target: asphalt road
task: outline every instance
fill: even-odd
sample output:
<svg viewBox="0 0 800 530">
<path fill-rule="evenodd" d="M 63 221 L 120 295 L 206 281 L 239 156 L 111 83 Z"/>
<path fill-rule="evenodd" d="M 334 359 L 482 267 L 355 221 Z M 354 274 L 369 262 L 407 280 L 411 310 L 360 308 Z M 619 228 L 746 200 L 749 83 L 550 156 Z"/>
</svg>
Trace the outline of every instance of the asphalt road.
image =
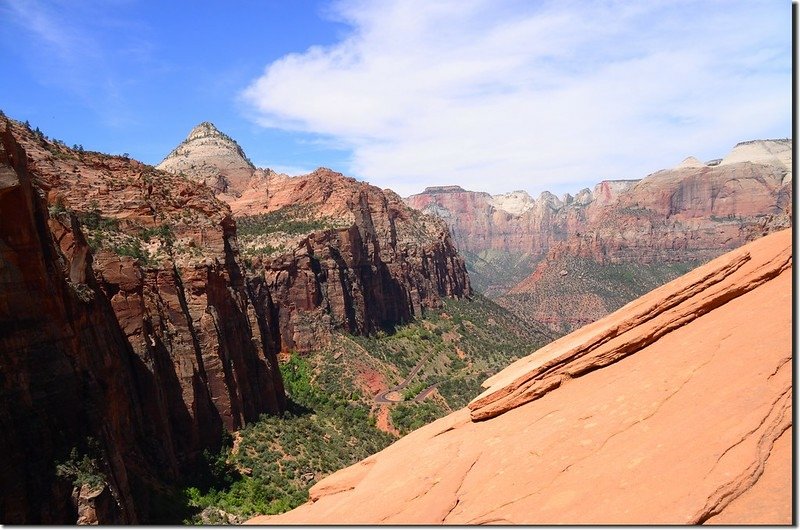
<svg viewBox="0 0 800 530">
<path fill-rule="evenodd" d="M 395 392 L 400 392 L 407 387 L 409 383 L 417 374 L 427 360 L 430 355 L 429 353 L 419 361 L 409 373 L 409 374 L 401 383 L 378 394 L 374 397 L 374 401 L 378 403 L 387 404 L 402 402 L 404 399 L 390 399 L 388 395 Z M 423 390 L 415 397 L 413 401 L 418 402 L 423 400 L 435 388 L 438 383 L 436 383 Z"/>
</svg>

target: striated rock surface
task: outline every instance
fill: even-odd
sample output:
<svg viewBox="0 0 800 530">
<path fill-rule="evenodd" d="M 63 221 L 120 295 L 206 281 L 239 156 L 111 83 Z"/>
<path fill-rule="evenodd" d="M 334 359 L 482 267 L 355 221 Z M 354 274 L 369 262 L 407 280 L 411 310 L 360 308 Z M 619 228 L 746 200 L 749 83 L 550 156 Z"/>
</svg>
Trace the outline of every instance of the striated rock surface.
<svg viewBox="0 0 800 530">
<path fill-rule="evenodd" d="M 285 399 L 276 357 L 278 343 L 275 310 L 262 278 L 246 275 L 239 261 L 234 222 L 226 205 L 216 199 L 208 187 L 125 158 L 74 151 L 36 135 L 11 119 L 0 123 L 4 153 L 0 167 L 3 177 L 1 298 L 3 327 L 1 367 L 3 400 L 3 450 L 10 458 L 0 469 L 0 519 L 4 522 L 61 523 L 94 517 L 101 522 L 132 522 L 149 520 L 149 490 L 162 481 L 174 481 L 195 463 L 202 449 L 218 447 L 224 429 L 234 430 L 261 414 L 282 412 Z M 100 474 L 116 502 L 111 504 L 101 491 L 75 493 L 77 507 L 68 507 L 71 488 L 67 479 L 56 477 L 56 461 L 66 458 L 72 448 L 85 452 L 88 438 L 99 442 Z M 116 505 L 112 520 L 99 516 Z"/>
<path fill-rule="evenodd" d="M 252 272 L 262 277 L 274 303 L 278 317 L 280 350 L 311 351 L 330 340 L 330 329 L 337 328 L 353 333 L 366 333 L 407 321 L 421 314 L 425 308 L 438 307 L 442 297 L 460 297 L 469 295 L 471 290 L 464 262 L 451 240 L 447 225 L 440 219 L 420 213 L 406 206 L 398 195 L 324 168 L 307 175 L 291 177 L 266 169 L 254 170 L 247 185 L 238 196 L 223 193 L 219 197 L 228 203 L 237 221 L 240 245 Z M 195 149 L 187 156 L 195 167 L 217 167 L 219 159 Z M 193 175 L 191 169 L 184 169 L 196 179 L 203 179 L 203 171 Z M 194 130 L 187 141 L 192 145 Z"/>
<path fill-rule="evenodd" d="M 720 165 L 734 164 L 740 162 L 749 162 L 766 164 L 785 168 L 786 171 L 790 176 L 792 172 L 792 139 L 773 139 L 771 140 L 756 140 L 741 142 L 735 146 L 733 150 L 725 157 L 720 161 Z"/>
<path fill-rule="evenodd" d="M 419 213 L 407 207 L 399 196 L 389 190 L 383 190 L 321 167 L 311 174 L 297 177 L 261 172 L 239 199 L 231 202 L 232 209 L 243 225 L 243 213 L 252 216 L 280 213 L 302 215 L 309 223 L 308 229 L 299 231 L 287 240 L 279 251 L 257 257 L 256 270 L 261 271 L 279 311 L 282 350 L 308 351 L 326 341 L 330 328 L 340 328 L 352 333 L 367 333 L 421 316 L 423 309 L 440 306 L 441 297 L 461 297 L 471 294 L 470 285 L 463 261 L 451 241 L 446 225 L 442 220 Z M 242 245 L 250 251 L 249 241 Z"/>
<path fill-rule="evenodd" d="M 425 523 L 576 524 L 792 524 L 792 308 L 791 230 L 783 230 L 724 255 L 629 304 L 614 313 L 535 352 L 486 381 L 487 390 L 467 407 L 417 430 L 376 455 L 332 475 L 312 487 L 310 502 L 284 515 L 254 518 L 250 523 L 401 524 Z"/>
<path fill-rule="evenodd" d="M 634 184 L 611 205 L 590 205 L 585 226 L 551 248 L 532 273 L 497 301 L 502 305 L 560 332 L 569 331 L 603 316 L 633 298 L 724 252 L 769 233 L 791 226 L 791 208 L 792 186 L 785 165 L 748 162 L 732 162 L 711 167 L 687 167 L 657 172 Z"/>
<path fill-rule="evenodd" d="M 211 122 L 202 122 L 191 131 L 185 140 L 166 156 L 156 167 L 174 174 L 182 174 L 210 186 L 215 192 L 224 196 L 238 196 L 247 186 L 255 168 L 236 141 L 220 131 Z"/>
</svg>

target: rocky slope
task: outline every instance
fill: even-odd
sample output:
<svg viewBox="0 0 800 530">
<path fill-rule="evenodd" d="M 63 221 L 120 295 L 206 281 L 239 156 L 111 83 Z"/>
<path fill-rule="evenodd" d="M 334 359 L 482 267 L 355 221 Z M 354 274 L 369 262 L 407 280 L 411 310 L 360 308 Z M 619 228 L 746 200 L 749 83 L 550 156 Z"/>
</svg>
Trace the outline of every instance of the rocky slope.
<svg viewBox="0 0 800 530">
<path fill-rule="evenodd" d="M 791 160 L 762 156 L 751 146 L 768 146 L 773 150 L 788 156 L 781 140 L 739 144 L 719 165 L 711 166 L 683 163 L 679 168 L 657 172 L 636 183 L 610 204 L 589 204 L 585 225 L 551 247 L 547 255 L 531 274 L 497 301 L 525 317 L 547 324 L 556 331 L 567 332 L 613 311 L 629 300 L 720 254 L 771 232 L 791 226 L 792 206 Z M 754 157 L 755 162 L 739 160 L 745 155 Z"/>
<path fill-rule="evenodd" d="M 331 329 L 338 328 L 353 333 L 365 333 L 392 326 L 422 314 L 423 308 L 440 306 L 441 297 L 462 297 L 470 294 L 471 290 L 464 263 L 451 241 L 447 227 L 441 220 L 412 210 L 395 194 L 321 167 L 309 175 L 290 177 L 265 169 L 255 170 L 240 196 L 220 195 L 230 206 L 238 224 L 242 250 L 252 271 L 262 275 L 277 308 L 281 350 L 309 351 L 329 342 Z M 218 159 L 195 149 L 184 160 L 197 168 L 217 167 Z M 203 174 L 185 169 L 190 178 L 201 178 Z"/>
<path fill-rule="evenodd" d="M 64 523 L 76 520 L 83 502 L 107 507 L 83 518 L 103 522 L 150 521 L 151 504 L 159 499 L 147 492 L 163 481 L 173 481 L 195 465 L 202 449 L 218 447 L 224 429 L 233 430 L 263 414 L 283 411 L 285 398 L 276 358 L 277 330 L 275 310 L 262 278 L 247 277 L 238 257 L 235 224 L 226 205 L 215 199 L 210 188 L 128 159 L 72 150 L 5 118 L 0 123 L 2 142 L 2 283 L 0 287 L 3 329 L 0 363 L 2 374 L 2 441 L 5 458 L 0 471 L 0 520 L 6 523 Z M 57 476 L 56 462 L 67 458 L 73 448 L 79 461 L 66 476 Z M 86 474 L 95 475 L 112 501 L 87 489 Z M 91 450 L 94 470 L 88 473 L 79 457 Z M 74 501 L 70 502 L 71 480 L 75 481 Z"/>
<path fill-rule="evenodd" d="M 790 524 L 792 520 L 792 295 L 792 231 L 783 230 L 724 255 L 517 362 L 484 383 L 486 390 L 465 408 L 413 432 L 381 452 L 324 479 L 312 488 L 310 502 L 284 515 L 254 518 L 253 523 L 398 524 L 422 523 L 581 524 Z"/>
</svg>

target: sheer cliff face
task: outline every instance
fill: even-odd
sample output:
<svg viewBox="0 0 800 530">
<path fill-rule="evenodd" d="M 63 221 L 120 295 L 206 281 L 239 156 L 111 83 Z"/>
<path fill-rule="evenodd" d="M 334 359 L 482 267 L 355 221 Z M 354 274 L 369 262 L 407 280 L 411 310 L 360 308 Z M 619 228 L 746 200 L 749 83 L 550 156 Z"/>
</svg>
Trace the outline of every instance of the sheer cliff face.
<svg viewBox="0 0 800 530">
<path fill-rule="evenodd" d="M 91 270 L 91 255 L 74 218 L 49 219 L 46 205 L 32 185 L 25 153 L 3 124 L 0 152 L 0 210 L 4 216 L 0 226 L 3 332 L 0 336 L 0 390 L 3 405 L 0 409 L 0 449 L 4 455 L 0 473 L 0 520 L 6 523 L 76 522 L 78 507 L 69 502 L 73 489 L 69 480 L 56 478 L 55 460 L 66 460 L 71 447 L 81 447 L 89 436 L 103 441 L 103 460 L 110 478 L 106 489 L 123 502 L 107 522 L 135 522 L 137 517 L 128 476 L 142 470 L 127 468 L 141 460 L 136 441 L 144 436 L 140 396 L 134 384 L 134 369 L 129 345 L 120 329 L 108 304 L 100 295 Z M 73 249 L 71 261 L 55 241 L 60 240 Z M 158 449 L 155 456 L 166 457 L 166 453 Z"/>
<path fill-rule="evenodd" d="M 575 198 L 568 194 L 561 198 L 545 191 L 536 200 L 523 191 L 493 196 L 487 193 L 467 191 L 457 186 L 428 187 L 423 193 L 411 196 L 405 200 L 412 208 L 435 215 L 447 221 L 453 233 L 458 248 L 476 254 L 487 250 L 530 255 L 535 259 L 540 258 L 554 242 L 563 240 L 567 234 L 584 225 L 587 207 L 595 197 L 589 189 L 582 190 Z M 603 182 L 597 187 L 606 202 L 611 202 L 615 199 L 619 189 L 634 181 Z"/>
<path fill-rule="evenodd" d="M 55 460 L 65 459 L 72 448 L 84 451 L 89 438 L 97 440 L 108 490 L 116 501 L 94 515 L 101 522 L 132 522 L 147 517 L 145 482 L 174 479 L 207 447 L 217 446 L 224 428 L 232 430 L 264 412 L 277 413 L 284 408 L 284 392 L 277 367 L 274 308 L 261 278 L 246 277 L 239 263 L 234 223 L 226 206 L 215 199 L 208 188 L 130 160 L 91 153 L 79 153 L 41 139 L 15 122 L 2 122 L 2 168 L 3 320 L 10 333 L 2 335 L 2 373 L 14 375 L 2 379 L 3 402 L 12 405 L 1 410 L 4 455 L 17 455 L 0 473 L 3 522 L 64 522 L 77 519 L 74 504 L 69 502 L 70 479 L 55 477 Z M 103 498 L 74 494 L 100 505 Z"/>
<path fill-rule="evenodd" d="M 593 206 L 614 203 L 621 192 L 633 185 L 637 181 L 604 181 L 596 186 L 594 191 L 584 189 L 574 197 L 568 194 L 561 198 L 545 191 L 535 200 L 524 191 L 492 196 L 487 193 L 466 191 L 457 186 L 428 187 L 424 192 L 407 198 L 406 203 L 413 208 L 441 218 L 449 224 L 455 244 L 465 255 L 469 272 L 477 288 L 492 297 L 505 293 L 531 272 L 537 262 L 543 258 L 551 247 L 585 226 Z"/>
<path fill-rule="evenodd" d="M 258 224 L 263 230 L 238 239 L 254 273 L 262 277 L 275 303 L 280 329 L 280 349 L 285 350 L 309 351 L 325 343 L 334 327 L 354 333 L 365 333 L 406 321 L 421 314 L 424 308 L 438 306 L 442 297 L 460 297 L 470 294 L 471 290 L 464 263 L 451 240 L 447 225 L 437 218 L 421 214 L 407 207 L 399 196 L 324 168 L 307 175 L 290 177 L 265 169 L 252 170 L 245 184 L 239 185 L 236 193 L 219 193 L 218 197 L 229 204 L 239 226 Z M 195 180 L 205 180 L 208 173 L 226 174 L 233 161 L 245 159 L 241 149 L 209 124 L 201 124 L 159 167 L 182 173 Z M 200 146 L 201 141 L 215 146 L 213 152 Z"/>
<path fill-rule="evenodd" d="M 437 307 L 442 297 L 461 297 L 470 294 L 470 286 L 464 263 L 451 242 L 446 225 L 439 219 L 421 214 L 407 207 L 397 195 L 326 169 L 322 168 L 308 175 L 295 178 L 261 171 L 238 201 L 232 201 L 231 206 L 237 217 L 245 213 L 251 216 L 300 208 L 311 218 L 328 220 L 332 227 L 301 234 L 287 244 L 282 251 L 260 259 L 259 266 L 280 311 L 282 349 L 311 350 L 327 338 L 327 330 L 334 326 L 355 333 L 366 333 L 420 316 L 424 308 Z M 320 326 L 320 316 L 328 325 Z"/>
<path fill-rule="evenodd" d="M 486 390 L 466 407 L 417 430 L 377 454 L 324 478 L 311 488 L 309 502 L 285 514 L 255 518 L 251 523 L 268 524 L 660 524 L 790 524 L 793 520 L 792 485 L 792 231 L 783 230 L 728 253 L 634 301 L 619 310 L 520 359 L 482 384 Z M 753 315 L 770 315 L 753 327 Z"/>
</svg>

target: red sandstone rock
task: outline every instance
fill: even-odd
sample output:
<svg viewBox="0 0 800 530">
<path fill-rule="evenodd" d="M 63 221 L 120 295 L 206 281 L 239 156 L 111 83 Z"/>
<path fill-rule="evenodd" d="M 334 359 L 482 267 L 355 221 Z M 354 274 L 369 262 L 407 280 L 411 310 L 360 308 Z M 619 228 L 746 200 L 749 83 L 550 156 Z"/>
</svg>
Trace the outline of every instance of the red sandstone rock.
<svg viewBox="0 0 800 530">
<path fill-rule="evenodd" d="M 250 523 L 401 524 L 421 523 L 584 524 L 695 524 L 699 523 L 790 524 L 792 520 L 791 463 L 792 391 L 791 231 L 786 230 L 755 241 L 668 284 L 599 321 L 560 340 L 519 361 L 488 381 L 489 389 L 468 407 L 411 433 L 383 451 L 326 478 L 312 487 L 310 502 L 284 515 L 254 518 Z M 473 422 L 470 413 L 483 419 Z"/>
<path fill-rule="evenodd" d="M 595 287 L 593 279 L 559 275 L 561 270 L 582 269 L 591 276 L 598 276 L 574 260 L 589 260 L 588 268 L 595 269 L 610 264 L 634 264 L 651 268 L 654 285 L 675 277 L 653 265 L 703 262 L 770 232 L 785 228 L 791 225 L 791 142 L 787 140 L 761 140 L 741 143 L 720 163 L 710 166 L 689 158 L 672 170 L 659 171 L 639 181 L 603 181 L 594 187 L 560 199 L 545 191 L 536 201 L 520 191 L 500 196 L 465 191 L 457 186 L 434 187 L 406 199 L 410 206 L 441 217 L 450 225 L 457 248 L 466 255 L 473 283 L 504 306 L 558 332 L 570 331 L 619 307 L 617 301 L 604 298 L 602 290 L 626 290 L 637 296 L 644 292 L 619 283 Z"/>
<path fill-rule="evenodd" d="M 265 172 L 231 206 L 235 214 L 255 215 L 279 210 L 289 206 L 306 208 L 317 217 L 335 220 L 341 228 L 331 228 L 299 236 L 293 251 L 261 261 L 264 276 L 281 314 L 281 337 L 283 349 L 312 350 L 325 340 L 326 329 L 318 326 L 321 314 L 327 316 L 330 325 L 355 333 L 371 332 L 386 324 L 403 322 L 420 315 L 424 308 L 438 307 L 441 297 L 461 297 L 471 292 L 463 261 L 451 242 L 446 225 L 440 219 L 419 214 L 407 207 L 397 195 L 321 167 L 309 175 L 294 177 Z"/>
<path fill-rule="evenodd" d="M 597 287 L 604 270 L 613 270 L 609 265 L 630 265 L 652 272 L 653 280 L 674 278 L 669 271 L 670 264 L 706 261 L 763 235 L 791 225 L 791 181 L 786 181 L 786 168 L 781 165 L 769 165 L 746 162 L 737 162 L 713 167 L 688 167 L 657 172 L 640 181 L 619 196 L 613 204 L 588 207 L 586 225 L 551 247 L 547 255 L 530 275 L 499 299 L 499 303 L 555 330 L 571 330 L 603 316 L 621 305 L 600 292 L 629 290 L 634 287 L 612 279 Z M 561 270 L 573 271 L 572 276 L 560 277 Z"/>
<path fill-rule="evenodd" d="M 329 343 L 331 329 L 340 328 L 352 333 L 366 333 L 419 316 L 425 308 L 438 307 L 442 297 L 460 297 L 472 293 L 463 260 L 454 247 L 446 224 L 434 217 L 422 215 L 406 206 L 398 195 L 324 168 L 319 169 L 307 175 L 291 177 L 265 169 L 252 170 L 234 194 L 224 193 L 218 196 L 228 203 L 237 218 L 289 210 L 301 210 L 304 218 L 325 220 L 331 227 L 278 238 L 282 251 L 256 257 L 255 268 L 261 272 L 278 311 L 280 350 L 310 351 Z M 204 180 L 215 171 L 221 174 L 245 159 L 243 152 L 210 124 L 200 126 L 159 166 L 174 172 L 185 172 L 191 179 Z"/>
<path fill-rule="evenodd" d="M 145 482 L 174 479 L 195 462 L 203 449 L 218 446 L 223 429 L 234 430 L 263 413 L 278 413 L 284 408 L 285 398 L 275 355 L 279 344 L 273 306 L 263 279 L 246 275 L 238 257 L 234 223 L 226 204 L 216 200 L 208 187 L 124 158 L 78 152 L 39 138 L 14 121 L 0 123 L 5 155 L 0 165 L 8 206 L 3 206 L 3 282 L 0 286 L 4 326 L 13 331 L 0 350 L 14 354 L 0 360 L 2 373 L 13 374 L 2 387 L 4 402 L 13 403 L 11 416 L 5 416 L 6 454 L 28 464 L 4 467 L 0 479 L 0 520 L 7 522 L 67 522 L 70 511 L 63 503 L 65 484 L 44 468 L 90 437 L 101 442 L 115 479 L 108 486 L 119 501 L 118 520 L 129 522 L 147 518 Z M 106 238 L 100 249 L 92 253 L 83 232 L 89 224 L 114 226 L 93 235 Z M 147 262 L 111 250 L 115 246 L 139 241 L 149 255 Z M 170 237 L 148 237 L 140 234 L 168 227 Z M 37 193 L 50 201 L 51 213 Z M 84 216 L 82 229 L 76 216 Z M 75 422 L 67 428 L 62 421 Z"/>
</svg>

